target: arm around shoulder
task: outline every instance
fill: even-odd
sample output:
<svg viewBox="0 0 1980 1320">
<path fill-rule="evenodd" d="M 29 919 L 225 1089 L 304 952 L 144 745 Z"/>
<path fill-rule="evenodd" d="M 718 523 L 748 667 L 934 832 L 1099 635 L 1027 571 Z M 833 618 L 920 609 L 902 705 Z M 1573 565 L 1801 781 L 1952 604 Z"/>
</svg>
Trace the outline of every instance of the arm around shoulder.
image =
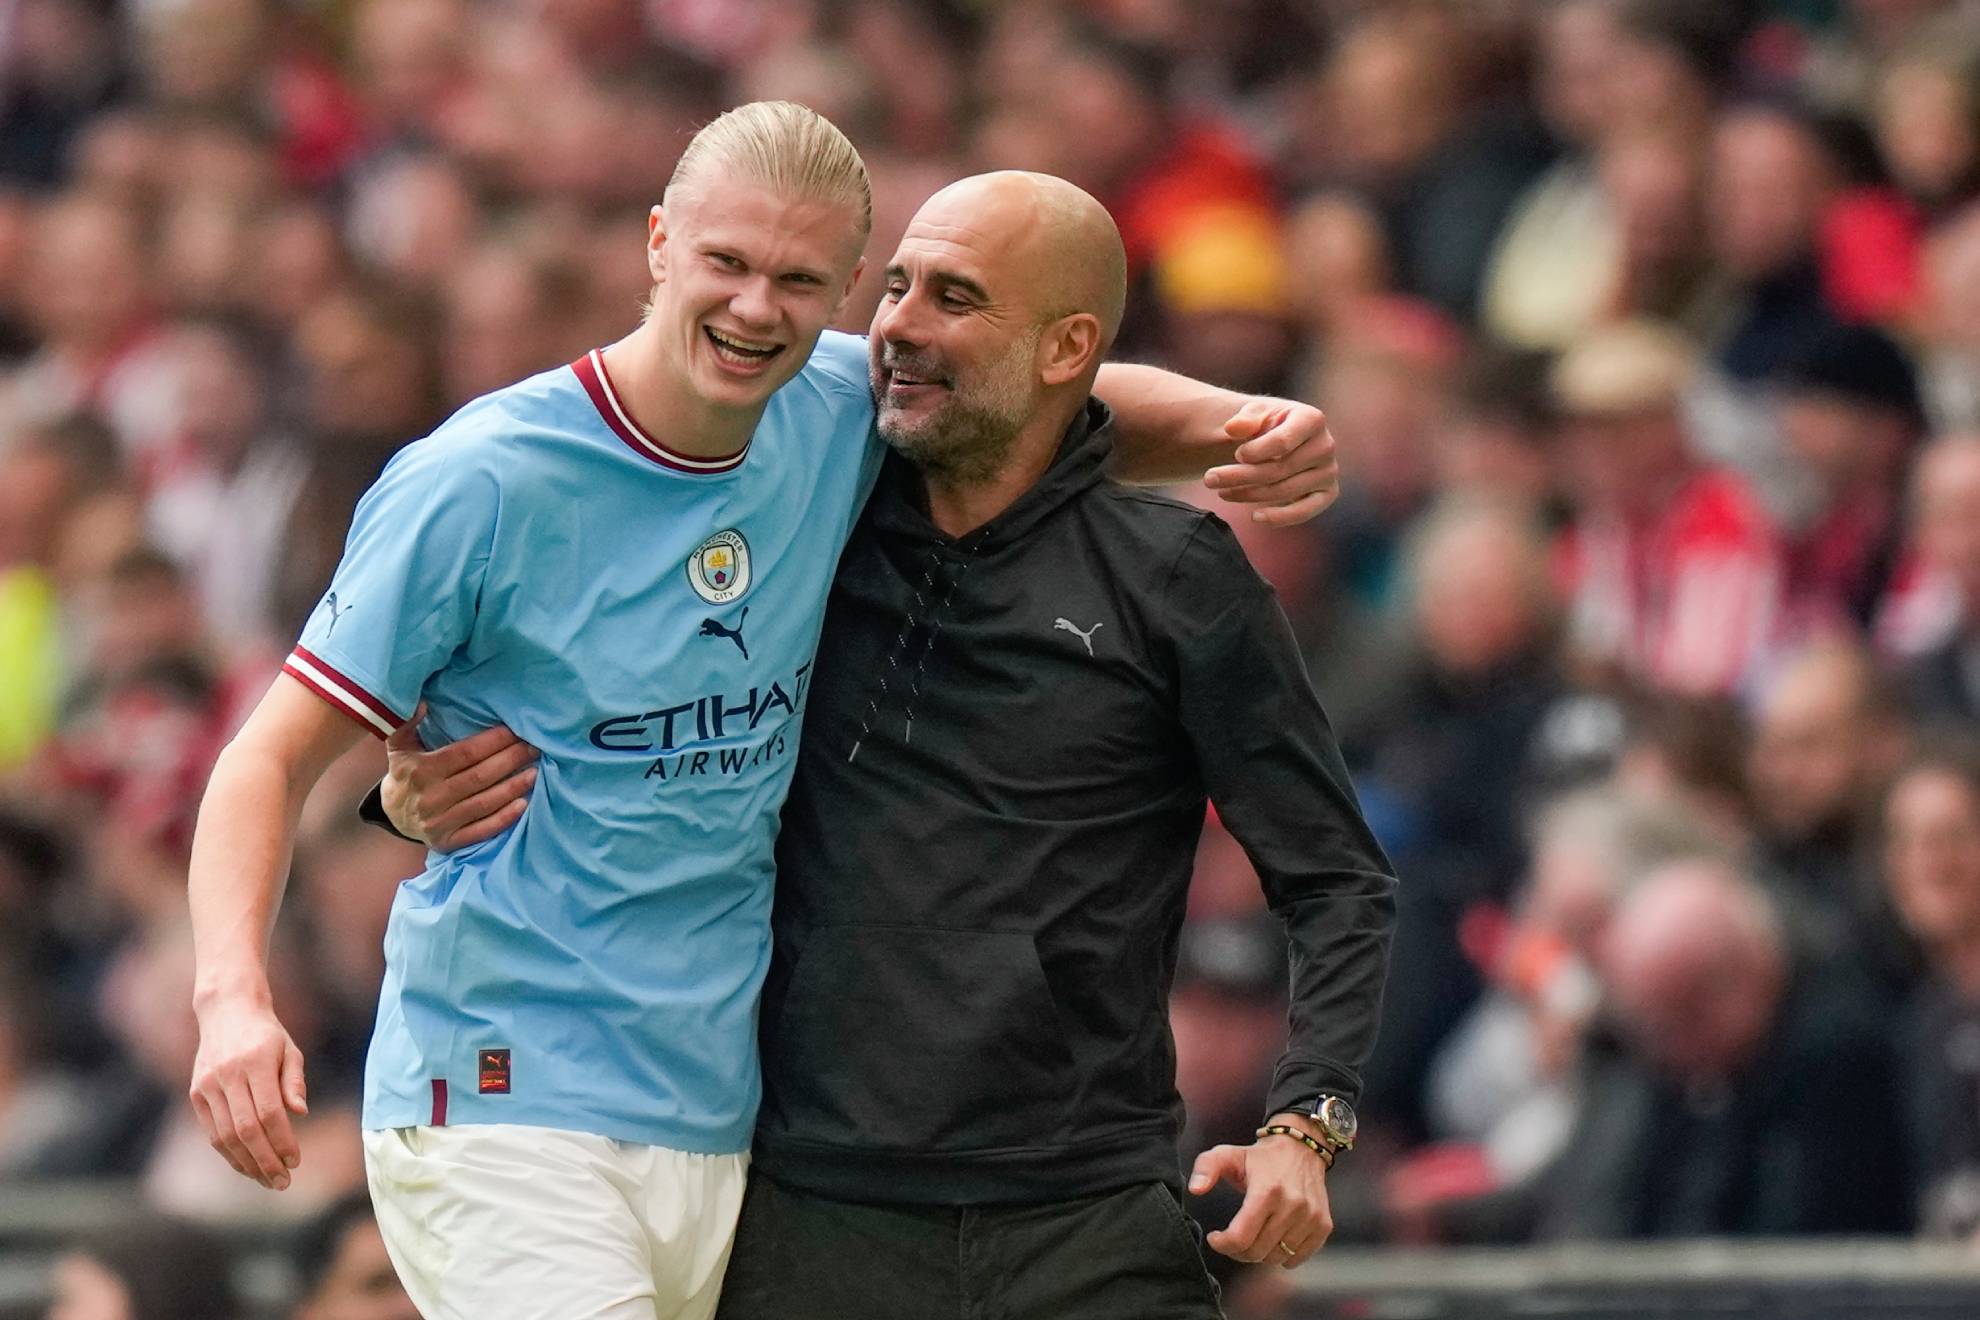
<svg viewBox="0 0 1980 1320">
<path fill-rule="evenodd" d="M 1291 526 L 1315 518 L 1339 496 L 1340 475 L 1335 442 L 1321 410 L 1295 400 L 1239 394 L 1152 366 L 1108 363 L 1101 367 L 1093 390 L 1115 415 L 1116 477 L 1125 482 L 1149 485 L 1199 480 L 1229 503 L 1257 505 L 1249 516 L 1268 525 Z"/>
</svg>

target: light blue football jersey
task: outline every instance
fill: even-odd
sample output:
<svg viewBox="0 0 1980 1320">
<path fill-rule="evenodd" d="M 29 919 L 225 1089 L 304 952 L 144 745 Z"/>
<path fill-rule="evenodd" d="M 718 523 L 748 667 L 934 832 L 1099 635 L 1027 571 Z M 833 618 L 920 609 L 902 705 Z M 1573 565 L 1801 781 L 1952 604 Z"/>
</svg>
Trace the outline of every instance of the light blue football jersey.
<svg viewBox="0 0 1980 1320">
<path fill-rule="evenodd" d="M 341 565 L 284 669 L 382 738 L 425 700 L 424 742 L 433 747 L 501 722 L 542 751 L 539 777 L 521 822 L 498 837 L 429 861 L 396 895 L 386 939 L 387 968 L 366 1068 L 364 1125 L 372 1129 L 435 1123 L 514 1123 L 564 1128 L 706 1154 L 747 1150 L 760 1096 L 755 1011 L 768 958 L 774 836 L 793 771 L 809 676 L 836 561 L 880 466 L 863 339 L 828 332 L 801 373 L 772 397 L 746 451 L 725 461 L 687 459 L 637 428 L 617 398 L 599 353 L 477 400 L 395 458 L 357 507 Z"/>
</svg>

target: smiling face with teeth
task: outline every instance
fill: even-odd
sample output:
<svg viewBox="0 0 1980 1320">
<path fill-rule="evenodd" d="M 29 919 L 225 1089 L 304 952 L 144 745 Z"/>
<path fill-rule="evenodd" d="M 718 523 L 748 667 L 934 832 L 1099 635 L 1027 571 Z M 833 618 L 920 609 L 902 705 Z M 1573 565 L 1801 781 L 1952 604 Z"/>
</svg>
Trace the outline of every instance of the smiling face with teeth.
<svg viewBox="0 0 1980 1320">
<path fill-rule="evenodd" d="M 1124 285 L 1119 235 L 1099 203 L 1064 180 L 1019 172 L 1000 172 L 962 180 L 936 193 L 913 218 L 884 274 L 884 293 L 869 332 L 869 372 L 880 435 L 931 478 L 962 485 L 982 484 L 1004 473 L 1021 450 L 1050 458 L 1069 420 L 1082 408 L 1101 359 L 1118 325 Z"/>
<path fill-rule="evenodd" d="M 649 216 L 648 265 L 654 288 L 647 327 L 657 333 L 677 396 L 693 411 L 748 412 L 750 425 L 771 394 L 799 371 L 856 280 L 864 234 L 860 219 L 849 206 L 789 196 L 769 185 L 733 179 L 677 183 Z"/>
</svg>

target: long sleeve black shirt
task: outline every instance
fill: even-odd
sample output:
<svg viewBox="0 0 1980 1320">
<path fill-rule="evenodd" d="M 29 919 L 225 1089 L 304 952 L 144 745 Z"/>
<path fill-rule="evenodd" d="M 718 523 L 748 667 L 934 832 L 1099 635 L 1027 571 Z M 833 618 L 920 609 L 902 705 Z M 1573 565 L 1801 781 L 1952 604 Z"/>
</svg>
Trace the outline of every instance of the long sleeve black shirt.
<svg viewBox="0 0 1980 1320">
<path fill-rule="evenodd" d="M 1224 524 L 1201 511 L 1108 481 L 1106 411 L 1095 402 L 1076 420 L 1043 480 L 984 528 L 950 539 L 929 522 L 917 473 L 893 457 L 841 561 L 814 670 L 798 769 L 780 834 L 772 961 L 761 1013 L 765 1096 L 756 1147 L 757 1168 L 788 1183 L 842 1199 L 954 1204 L 1067 1198 L 1150 1178 L 1177 1183 L 1180 1112 L 1167 1010 L 1194 851 L 1208 797 L 1251 857 L 1291 938 L 1291 1034 L 1263 1108 L 1269 1113 L 1324 1091 L 1355 1097 L 1376 1026 L 1394 905 L 1392 870 L 1366 825 L 1284 615 Z"/>
</svg>

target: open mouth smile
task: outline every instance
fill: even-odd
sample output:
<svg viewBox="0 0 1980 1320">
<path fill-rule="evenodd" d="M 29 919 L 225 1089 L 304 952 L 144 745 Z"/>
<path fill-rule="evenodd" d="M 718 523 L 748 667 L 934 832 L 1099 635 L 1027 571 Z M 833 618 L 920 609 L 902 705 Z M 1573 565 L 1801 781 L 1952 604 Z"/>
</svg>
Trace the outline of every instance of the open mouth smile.
<svg viewBox="0 0 1980 1320">
<path fill-rule="evenodd" d="M 736 370 L 751 371 L 761 367 L 783 351 L 785 345 L 759 343 L 719 332 L 710 327 L 703 328 L 718 361 Z"/>
<path fill-rule="evenodd" d="M 882 371 L 883 392 L 890 394 L 902 392 L 911 396 L 919 391 L 945 389 L 949 387 L 947 382 L 933 376 L 917 374 L 883 366 Z"/>
</svg>

